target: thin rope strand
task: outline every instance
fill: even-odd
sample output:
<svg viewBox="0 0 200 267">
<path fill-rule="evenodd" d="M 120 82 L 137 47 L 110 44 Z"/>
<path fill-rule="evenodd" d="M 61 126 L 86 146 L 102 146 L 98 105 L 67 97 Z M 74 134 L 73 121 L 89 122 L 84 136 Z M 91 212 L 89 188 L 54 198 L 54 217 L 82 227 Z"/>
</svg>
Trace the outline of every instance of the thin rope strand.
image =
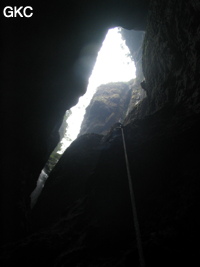
<svg viewBox="0 0 200 267">
<path fill-rule="evenodd" d="M 143 250 L 141 238 L 139 223 L 137 213 L 135 199 L 133 188 L 132 180 L 130 171 L 128 158 L 127 153 L 126 145 L 125 140 L 123 128 L 123 126 L 120 126 L 121 130 L 123 143 L 124 152 L 126 164 L 127 173 L 129 185 L 130 195 L 132 208 L 134 225 L 135 229 L 137 244 L 139 256 L 140 265 L 141 267 L 145 267 L 145 262 Z"/>
</svg>

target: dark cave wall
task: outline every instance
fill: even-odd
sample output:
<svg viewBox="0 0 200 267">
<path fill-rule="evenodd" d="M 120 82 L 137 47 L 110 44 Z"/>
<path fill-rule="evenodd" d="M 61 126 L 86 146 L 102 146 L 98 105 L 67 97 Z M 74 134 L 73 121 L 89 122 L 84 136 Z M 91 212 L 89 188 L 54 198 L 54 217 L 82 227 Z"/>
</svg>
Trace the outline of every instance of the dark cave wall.
<svg viewBox="0 0 200 267">
<path fill-rule="evenodd" d="M 200 8 L 198 1 L 192 1 L 188 2 L 180 1 L 175 3 L 172 1 L 152 1 L 148 19 L 151 23 L 147 23 L 147 28 L 143 44 L 142 67 L 145 79 L 142 86 L 148 96 L 139 105 L 132 109 L 125 120 L 125 124 L 129 122 L 134 118 L 140 119 L 147 115 L 151 114 L 165 107 L 170 112 L 175 108 L 181 108 L 184 116 L 194 113 L 199 113 L 199 90 L 200 86 L 198 78 L 199 68 L 199 54 L 198 47 L 200 39 L 199 30 L 199 23 L 198 16 Z"/>
<path fill-rule="evenodd" d="M 97 53 L 108 28 L 119 25 L 123 27 L 141 29 L 145 28 L 148 1 L 66 1 L 58 0 L 56 4 L 52 2 L 47 4 L 30 1 L 21 1 L 20 5 L 31 5 L 35 11 L 31 19 L 19 18 L 6 18 L 2 16 L 2 67 L 1 114 L 1 139 L 3 144 L 2 149 L 3 153 L 1 163 L 2 224 L 4 240 L 10 240 L 23 236 L 27 230 L 29 196 L 35 185 L 38 176 L 59 139 L 58 130 L 61 124 L 65 111 L 75 104 L 79 96 L 85 92 L 88 78 Z M 1 10 L 7 5 L 7 1 L 1 1 Z M 8 5 L 16 5 L 15 1 L 10 1 Z"/>
<path fill-rule="evenodd" d="M 145 83 L 143 84 L 148 96 L 128 114 L 124 129 L 137 206 L 139 220 L 141 228 L 144 250 L 148 266 L 174 266 L 187 264 L 188 266 L 198 264 L 199 247 L 198 242 L 200 236 L 198 211 L 200 203 L 199 193 L 200 189 L 199 181 L 200 173 L 198 161 L 200 157 L 199 126 L 199 80 L 195 78 L 199 72 L 199 50 L 199 26 L 196 22 L 198 18 L 199 10 L 198 1 L 188 2 L 152 1 L 144 44 L 143 61 Z M 127 180 L 120 129 L 113 128 L 109 134 L 103 138 L 99 137 L 99 142 L 80 165 L 88 164 L 86 174 L 81 168 L 80 173 L 77 169 L 79 165 L 73 165 L 64 160 L 69 156 L 69 150 L 76 146 L 82 151 L 89 142 L 94 140 L 94 136 L 86 135 L 74 142 L 70 149 L 65 152 L 60 163 L 50 176 L 43 193 L 39 199 L 33 211 L 33 228 L 38 228 L 56 220 L 58 208 L 60 213 L 67 211 L 66 203 L 73 206 L 74 196 L 80 189 L 81 193 L 77 197 L 80 207 L 80 222 L 90 226 L 84 231 L 87 237 L 84 243 L 87 247 L 86 251 L 94 253 L 96 260 L 96 266 L 100 265 L 100 258 L 109 250 L 109 256 L 119 259 L 117 254 L 122 250 L 130 249 L 134 256 L 134 262 L 137 266 L 137 253 L 135 247 L 135 236 L 132 226 L 132 218 L 130 202 L 128 195 Z M 70 189 L 73 193 L 60 195 L 55 193 L 53 184 L 57 185 L 57 191 L 68 189 L 71 178 Z M 77 252 L 77 263 L 83 263 L 84 259 L 81 253 Z M 51 200 L 54 195 L 53 208 L 49 208 L 45 215 L 45 210 Z M 61 257 L 66 265 L 71 263 L 70 257 L 66 256 Z M 108 266 L 120 266 L 119 262 L 126 262 L 123 257 L 115 264 L 108 263 Z M 188 34 L 175 36 L 183 28 Z M 187 59 L 182 65 L 179 61 L 180 56 Z M 80 183 L 76 181 L 77 171 L 81 177 Z M 174 50 L 174 42 L 178 37 L 179 43 Z M 186 57 L 193 54 L 198 56 L 189 58 Z M 89 258 L 88 262 L 92 263 L 94 259 Z M 67 176 L 69 167 L 71 176 Z M 99 152 L 94 158 L 94 151 Z M 127 262 L 123 266 L 131 266 Z M 183 83 L 190 80 L 192 83 Z M 66 202 L 61 200 L 68 198 Z M 192 37 L 193 32 L 197 34 Z M 189 39 L 191 45 L 187 44 Z M 46 216 L 50 217 L 48 222 Z"/>
<path fill-rule="evenodd" d="M 198 47 L 200 40 L 200 28 L 198 16 L 200 8 L 199 1 L 176 1 L 174 4 L 174 1 L 152 1 L 151 6 L 151 11 L 149 15 L 149 20 L 152 22 L 148 24 L 144 42 L 143 59 L 143 69 L 146 82 L 145 86 L 149 102 L 149 112 L 153 112 L 161 108 L 166 105 L 170 105 L 175 106 L 182 105 L 191 112 L 199 113 L 199 91 L 200 85 L 198 80 L 199 70 L 199 56 Z"/>
<path fill-rule="evenodd" d="M 134 109 L 129 113 L 124 130 L 127 144 L 130 163 L 130 167 L 135 189 L 138 213 L 146 261 L 148 266 L 177 266 L 181 265 L 198 266 L 199 258 L 199 219 L 198 212 L 200 203 L 199 180 L 200 175 L 199 164 L 200 150 L 199 133 L 199 80 L 197 75 L 199 71 L 199 50 L 199 24 L 197 23 L 199 15 L 199 1 L 152 1 L 144 45 L 143 61 L 145 81 L 144 87 L 148 96 Z M 17 261 L 23 266 L 34 266 L 43 262 L 49 266 L 130 266 L 130 259 L 137 267 L 138 263 L 138 257 L 131 220 L 132 216 L 127 190 L 126 176 L 121 136 L 117 129 L 113 129 L 104 139 L 98 135 L 85 135 L 76 140 L 65 153 L 47 181 L 45 188 L 32 213 L 32 228 L 36 229 L 56 223 L 30 236 L 18 243 L 10 246 L 7 253 L 11 259 L 6 266 L 16 266 Z M 179 58 L 184 59 L 184 64 L 180 64 Z M 176 35 L 184 30 L 184 34 Z M 174 39 L 177 44 L 174 48 Z M 35 257 L 37 251 L 39 256 Z"/>
</svg>

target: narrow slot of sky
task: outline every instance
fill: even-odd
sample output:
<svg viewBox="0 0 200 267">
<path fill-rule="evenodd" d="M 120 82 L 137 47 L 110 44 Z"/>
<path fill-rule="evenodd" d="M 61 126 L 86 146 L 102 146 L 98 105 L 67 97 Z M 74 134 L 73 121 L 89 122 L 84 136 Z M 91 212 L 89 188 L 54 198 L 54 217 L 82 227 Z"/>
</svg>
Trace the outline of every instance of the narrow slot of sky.
<svg viewBox="0 0 200 267">
<path fill-rule="evenodd" d="M 130 56 L 130 52 L 123 39 L 120 32 L 120 28 L 116 27 L 109 30 L 98 54 L 95 66 L 89 79 L 88 87 L 86 92 L 83 96 L 79 98 L 77 105 L 71 108 L 71 114 L 67 120 L 68 127 L 64 137 L 61 141 L 62 145 L 60 151 L 57 151 L 58 154 L 62 154 L 66 149 L 76 138 L 80 131 L 81 124 L 83 120 L 85 113 L 86 108 L 89 104 L 98 86 L 112 82 L 125 82 L 135 78 L 135 65 Z M 43 169 L 38 180 L 37 185 L 35 189 L 31 195 L 31 206 L 34 206 L 44 186 L 45 182 L 48 176 Z"/>
<path fill-rule="evenodd" d="M 67 132 L 65 136 L 61 141 L 62 145 L 61 149 L 58 153 L 62 154 L 66 148 L 70 145 L 73 140 L 75 140 L 80 131 L 81 124 L 83 120 L 85 113 L 85 109 L 89 104 L 98 86 L 108 83 L 113 82 L 122 82 L 128 81 L 135 78 L 135 65 L 131 58 L 129 49 L 122 38 L 119 27 L 117 27 L 109 30 L 98 54 L 96 62 L 92 74 L 89 79 L 88 87 L 86 92 L 83 96 L 79 98 L 77 105 L 71 108 L 71 114 L 67 120 L 68 126 Z"/>
</svg>

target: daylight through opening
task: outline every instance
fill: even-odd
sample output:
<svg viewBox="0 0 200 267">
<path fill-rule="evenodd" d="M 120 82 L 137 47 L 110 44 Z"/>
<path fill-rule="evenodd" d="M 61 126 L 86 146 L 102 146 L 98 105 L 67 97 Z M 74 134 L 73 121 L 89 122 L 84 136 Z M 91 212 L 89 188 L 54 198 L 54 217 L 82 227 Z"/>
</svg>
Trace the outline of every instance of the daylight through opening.
<svg viewBox="0 0 200 267">
<path fill-rule="evenodd" d="M 62 146 L 58 153 L 62 154 L 69 145 L 75 140 L 78 135 L 80 131 L 81 124 L 83 120 L 85 113 L 85 109 L 89 104 L 98 86 L 112 82 L 125 82 L 135 78 L 135 65 L 133 60 L 132 60 L 130 52 L 123 39 L 121 33 L 121 28 L 117 27 L 115 28 L 109 29 L 105 39 L 100 50 L 92 73 L 89 79 L 89 82 L 86 93 L 81 97 L 79 98 L 79 102 L 66 113 L 67 119 L 67 127 L 66 132 L 64 137 L 61 141 Z"/>
<path fill-rule="evenodd" d="M 82 121 L 83 121 L 85 113 L 87 107 L 90 103 L 92 98 L 96 91 L 101 85 L 105 85 L 109 83 L 123 82 L 127 82 L 134 79 L 136 77 L 136 73 L 135 64 L 131 56 L 129 49 L 126 45 L 121 33 L 122 28 L 118 27 L 114 27 L 116 28 L 109 29 L 101 48 L 98 54 L 96 62 L 91 75 L 89 81 L 86 93 L 80 98 L 76 106 L 67 111 L 64 118 L 63 123 L 60 129 L 60 133 L 63 137 L 59 144 L 52 153 L 45 167 L 42 171 L 38 179 L 37 186 L 31 195 L 32 207 L 34 205 L 38 197 L 41 192 L 45 182 L 49 174 L 63 153 L 77 137 L 80 131 Z"/>
</svg>

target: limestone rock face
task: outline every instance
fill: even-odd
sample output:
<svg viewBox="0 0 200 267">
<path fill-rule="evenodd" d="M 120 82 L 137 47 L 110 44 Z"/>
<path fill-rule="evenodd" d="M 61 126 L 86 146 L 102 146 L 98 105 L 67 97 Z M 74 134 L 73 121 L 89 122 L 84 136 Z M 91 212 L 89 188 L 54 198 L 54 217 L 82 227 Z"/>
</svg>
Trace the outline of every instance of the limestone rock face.
<svg viewBox="0 0 200 267">
<path fill-rule="evenodd" d="M 62 216 L 68 208 L 68 203 L 73 202 L 78 200 L 82 200 L 87 196 L 85 195 L 88 185 L 88 181 L 99 159 L 100 153 L 101 153 L 100 144 L 102 137 L 101 135 L 93 134 L 87 134 L 80 137 L 74 142 L 71 145 L 66 151 L 58 163 L 50 174 L 42 193 L 33 211 L 32 216 L 33 221 L 36 228 L 44 227 L 48 224 L 56 221 L 58 217 Z M 45 218 L 42 216 L 45 209 Z M 59 191 L 59 197 L 57 194 Z M 46 204 L 48 203 L 48 209 Z M 67 175 L 69 177 L 66 179 Z"/>
<path fill-rule="evenodd" d="M 122 121 L 125 117 L 128 106 L 129 105 L 131 92 L 129 83 L 118 82 L 120 83 L 111 83 L 99 86 L 96 91 L 89 105 L 86 109 L 86 111 L 79 135 L 86 133 L 92 133 L 105 134 L 111 127 L 115 122 Z"/>
<path fill-rule="evenodd" d="M 140 31 L 129 31 L 121 28 L 121 33 L 130 51 L 133 62 L 134 61 L 136 69 L 136 78 L 126 83 L 125 82 L 105 84 L 98 87 L 89 105 L 86 110 L 86 113 L 83 120 L 79 136 L 85 133 L 93 133 L 104 134 L 109 131 L 112 125 L 118 121 L 122 122 L 126 119 L 124 118 L 127 117 L 126 122 L 130 119 L 127 116 L 146 96 L 146 91 L 140 86 L 144 79 L 142 67 L 142 51 L 144 35 L 144 32 Z"/>
<path fill-rule="evenodd" d="M 154 112 L 166 105 L 170 105 L 174 106 L 183 105 L 192 112 L 200 112 L 199 100 L 200 100 L 199 92 L 200 82 L 197 78 L 199 74 L 200 63 L 199 52 L 197 47 L 200 42 L 200 29 L 198 17 L 199 9 L 200 9 L 198 1 L 177 1 L 175 4 L 173 0 L 167 1 L 152 1 L 151 6 L 151 11 L 149 14 L 149 20 L 152 22 L 148 24 L 144 42 L 143 59 L 143 69 L 146 82 L 146 90 L 149 101 L 149 112 Z"/>
<path fill-rule="evenodd" d="M 92 263 L 101 264 L 103 255 L 104 265 L 112 260 L 113 264 L 122 261 L 125 266 L 130 267 L 130 258 L 133 262 L 138 263 L 138 258 L 128 184 L 126 166 L 124 158 L 124 153 L 120 129 L 113 128 L 111 132 L 103 139 L 101 135 L 87 134 L 80 137 L 68 148 L 58 164 L 50 175 L 44 190 L 32 212 L 34 229 L 44 229 L 26 240 L 21 245 L 20 253 L 14 255 L 20 261 L 24 256 L 24 249 L 29 250 L 25 257 L 31 257 L 33 244 L 39 244 L 43 249 L 42 258 L 51 264 L 48 254 L 51 250 L 51 256 L 54 261 L 62 260 L 66 265 Z M 163 257 L 167 260 L 161 264 L 165 267 L 169 266 L 172 261 L 174 267 L 179 263 L 187 262 L 189 266 L 198 261 L 198 249 L 197 244 L 200 236 L 199 225 L 200 221 L 197 212 L 200 202 L 199 196 L 200 192 L 199 175 L 199 152 L 200 148 L 199 135 L 199 116 L 182 116 L 182 110 L 173 114 L 168 110 L 163 110 L 141 120 L 135 120 L 124 127 L 124 131 L 131 174 L 132 176 L 138 215 L 142 237 L 144 251 L 146 260 L 149 265 L 159 267 Z"/>
<path fill-rule="evenodd" d="M 40 2 L 29 3 L 33 8 L 33 16 L 29 18 L 7 18 L 2 15 L 1 27 L 2 41 L 1 52 L 2 56 L 1 103 L 1 135 L 3 155 L 1 161 L 1 192 L 2 237 L 0 242 L 5 242 L 20 238 L 27 234 L 30 202 L 30 195 L 35 187 L 38 176 L 59 141 L 59 131 L 65 112 L 73 106 L 84 93 L 98 52 L 109 28 L 119 26 L 144 30 L 146 26 L 146 21 L 149 1 L 143 0 L 126 1 L 100 0 L 83 0 L 71 1 L 59 0 L 48 4 Z M 2 11 L 5 6 L 2 1 Z"/>
<path fill-rule="evenodd" d="M 122 38 L 124 38 L 125 42 L 129 49 L 133 60 L 135 63 L 136 71 L 136 75 L 137 79 L 142 81 L 144 78 L 142 67 L 142 62 L 143 46 L 143 42 L 145 34 L 145 32 L 144 31 L 140 31 L 121 29 Z"/>
<path fill-rule="evenodd" d="M 144 79 L 143 69 L 142 62 L 143 50 L 144 32 L 142 31 L 136 31 L 132 30 L 130 31 L 123 29 L 122 29 L 121 33 L 129 49 L 136 68 L 136 78 L 131 84 L 132 94 L 131 92 L 131 97 L 125 120 L 124 121 L 125 124 L 129 122 L 135 118 L 138 118 L 139 116 L 141 101 L 146 98 L 146 92 L 142 86 L 142 84 L 145 84 Z M 144 116 L 144 113 L 142 113 L 142 116 Z M 144 102 L 142 103 L 145 103 L 145 99 Z"/>
<path fill-rule="evenodd" d="M 105 84 L 98 87 L 96 92 L 93 97 L 89 105 L 86 109 L 86 113 L 83 120 L 80 131 L 79 136 L 87 133 L 91 133 L 106 134 L 110 130 L 111 126 L 117 122 L 123 122 L 127 116 L 131 111 L 136 106 L 146 97 L 145 91 L 141 87 L 140 82 L 141 81 L 137 78 L 125 83 L 125 82 Z"/>
<path fill-rule="evenodd" d="M 199 44 L 200 40 L 199 21 L 200 6 L 198 0 L 185 1 L 159 0 L 152 0 L 150 10 L 144 44 L 143 57 L 143 68 L 145 80 L 144 87 L 148 96 L 129 112 L 124 130 L 131 175 L 133 183 L 146 265 L 155 267 L 199 266 L 200 221 L 199 217 L 200 197 L 200 169 L 199 164 L 200 154 L 199 73 Z M 82 135 L 70 146 L 49 178 L 42 194 L 31 213 L 32 234 L 15 243 L 9 243 L 2 248 L 4 266 L 35 266 L 46 265 L 51 267 L 68 266 L 131 266 L 139 266 L 137 246 L 128 186 L 126 167 L 120 129 L 114 127 L 105 139 L 100 135 Z M 19 197 L 20 186 L 9 190 L 10 183 L 16 186 L 24 177 L 30 177 L 30 165 L 39 146 L 28 159 L 28 150 L 37 144 L 39 128 L 48 116 L 48 110 L 52 109 L 53 94 L 49 95 L 44 115 L 39 116 L 41 108 L 36 110 L 39 91 L 36 98 L 31 98 L 31 111 L 27 115 L 23 111 L 21 92 L 13 108 L 18 106 L 17 114 L 21 115 L 19 127 L 15 137 L 27 140 L 21 152 L 19 144 L 8 151 L 8 156 L 4 181 L 9 180 L 2 188 L 6 191 L 3 195 L 3 214 L 8 215 L 8 207 L 12 207 L 9 215 L 4 220 L 7 233 L 17 223 L 15 229 L 19 229 L 18 211 Z M 49 118 L 42 140 L 50 133 L 50 125 L 54 125 L 58 114 L 51 123 Z M 37 86 L 43 65 L 39 71 L 35 68 L 37 79 L 31 79 L 32 75 L 28 76 L 30 81 Z M 42 92 L 42 96 L 55 86 L 56 90 L 60 92 L 51 79 L 48 83 L 51 87 Z M 31 113 L 31 119 L 23 131 L 22 124 Z M 5 95 L 11 100 L 13 96 L 11 91 L 7 90 Z M 5 113 L 12 118 L 12 112 L 8 112 L 8 107 Z M 113 20 L 119 17 L 120 12 L 116 12 Z M 45 146 L 41 146 L 42 155 L 44 156 Z M 28 84 L 27 82 L 22 92 L 26 92 Z M 128 21 L 135 17 L 131 13 Z M 36 129 L 34 135 L 29 129 Z M 27 75 L 30 70 L 24 68 Z M 42 104 L 44 98 L 39 98 Z M 9 138 L 13 134 L 9 131 Z M 28 55 L 27 49 L 24 57 Z M 50 48 L 54 47 L 53 41 Z M 22 85 L 16 81 L 16 85 Z M 9 192 L 10 198 L 6 197 Z"/>
</svg>

